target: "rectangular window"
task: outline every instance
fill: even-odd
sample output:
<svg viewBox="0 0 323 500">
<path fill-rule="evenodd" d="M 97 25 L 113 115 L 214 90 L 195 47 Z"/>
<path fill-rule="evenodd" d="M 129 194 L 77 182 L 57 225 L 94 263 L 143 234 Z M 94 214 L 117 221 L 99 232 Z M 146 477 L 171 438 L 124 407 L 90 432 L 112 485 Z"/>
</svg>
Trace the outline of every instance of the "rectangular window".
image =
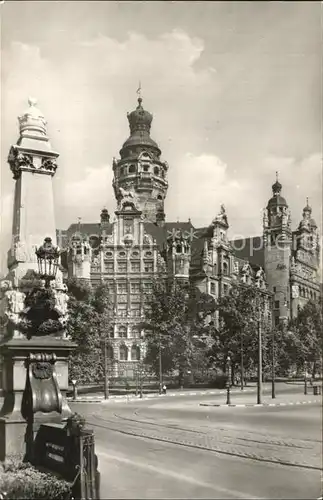
<svg viewBox="0 0 323 500">
<path fill-rule="evenodd" d="M 275 303 L 275 309 L 279 309 L 280 305 L 280 304 L 279 300 L 276 300 Z"/>
<path fill-rule="evenodd" d="M 131 283 L 130 288 L 131 286 L 131 293 L 136 293 L 136 294 L 140 293 L 140 283 Z"/>
<path fill-rule="evenodd" d="M 125 317 L 127 314 L 127 304 L 125 303 L 120 303 L 117 305 L 118 315 L 118 316 Z"/>
<path fill-rule="evenodd" d="M 140 317 L 140 303 L 133 303 L 132 305 L 131 303 L 130 311 L 131 317 Z"/>
<path fill-rule="evenodd" d="M 276 291 L 276 287 L 274 285 L 273 290 L 274 294 Z"/>
<path fill-rule="evenodd" d="M 118 294 L 126 294 L 127 292 L 127 283 L 119 283 L 118 282 L 117 287 Z"/>
<path fill-rule="evenodd" d="M 122 273 L 126 273 L 127 271 L 127 262 L 122 261 L 118 261 L 118 272 Z"/>
<path fill-rule="evenodd" d="M 145 261 L 144 264 L 144 271 L 147 273 L 152 273 L 153 271 L 153 262 L 151 261 L 152 262 Z"/>
<path fill-rule="evenodd" d="M 139 328 L 135 327 L 133 327 L 131 332 L 131 336 L 134 338 L 140 338 L 140 332 Z"/>
<path fill-rule="evenodd" d="M 215 287 L 215 283 L 211 283 L 210 286 L 210 293 L 213 295 L 215 295 L 216 291 Z"/>
<path fill-rule="evenodd" d="M 105 272 L 109 273 L 113 273 L 114 271 L 114 263 L 112 262 L 104 262 L 104 268 Z"/>
<path fill-rule="evenodd" d="M 152 283 L 150 282 L 145 282 L 147 283 L 143 283 L 143 292 L 146 294 L 151 294 L 152 292 Z"/>
<path fill-rule="evenodd" d="M 279 317 L 277 317 L 279 316 L 275 317 L 275 326 L 278 326 L 279 324 Z"/>
<path fill-rule="evenodd" d="M 135 273 L 139 273 L 140 271 L 140 262 L 131 262 L 131 271 Z"/>
</svg>

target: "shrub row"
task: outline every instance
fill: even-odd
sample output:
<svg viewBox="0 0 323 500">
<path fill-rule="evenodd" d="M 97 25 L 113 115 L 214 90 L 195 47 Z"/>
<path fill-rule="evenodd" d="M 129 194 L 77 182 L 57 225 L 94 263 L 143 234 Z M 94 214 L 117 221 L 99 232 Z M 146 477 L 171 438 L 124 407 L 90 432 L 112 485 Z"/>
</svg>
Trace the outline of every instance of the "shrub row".
<svg viewBox="0 0 323 500">
<path fill-rule="evenodd" d="M 53 500 L 67 500 L 72 498 L 70 483 L 47 472 L 41 472 L 30 464 L 22 462 L 21 459 L 13 458 L 0 465 L 0 498 L 13 500 L 32 499 L 40 500 L 44 499 Z"/>
</svg>

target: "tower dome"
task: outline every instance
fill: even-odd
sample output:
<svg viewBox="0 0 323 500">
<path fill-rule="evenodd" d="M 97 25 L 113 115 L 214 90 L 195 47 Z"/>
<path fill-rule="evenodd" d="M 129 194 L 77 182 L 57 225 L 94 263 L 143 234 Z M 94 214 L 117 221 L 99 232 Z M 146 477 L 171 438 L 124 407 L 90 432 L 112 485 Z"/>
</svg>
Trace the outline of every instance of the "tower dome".
<svg viewBox="0 0 323 500">
<path fill-rule="evenodd" d="M 286 207 L 288 206 L 286 201 L 284 197 L 282 195 L 281 197 L 282 185 L 278 179 L 278 172 L 276 172 L 276 181 L 272 186 L 273 197 L 268 201 L 267 209 L 276 206 L 281 206 Z"/>
<path fill-rule="evenodd" d="M 306 227 L 317 228 L 317 225 L 315 220 L 311 217 L 312 211 L 312 209 L 310 205 L 309 204 L 308 199 L 307 197 L 305 206 L 303 209 L 303 218 L 299 226 L 300 229 Z"/>
<path fill-rule="evenodd" d="M 124 204 L 125 198 L 130 198 L 132 206 L 135 200 L 136 207 L 142 214 L 143 217 L 146 221 L 163 224 L 164 216 L 164 202 L 168 186 L 167 178 L 168 164 L 161 159 L 161 151 L 156 143 L 150 136 L 150 131 L 153 117 L 151 113 L 143 109 L 141 94 L 138 99 L 138 104 L 135 110 L 127 114 L 130 131 L 130 136 L 124 143 L 120 151 L 120 159 L 113 159 L 113 187 L 120 211 L 129 205 Z M 137 92 L 141 90 L 140 86 Z"/>
<path fill-rule="evenodd" d="M 153 148 L 159 156 L 161 152 L 156 142 L 150 137 L 150 133 L 151 125 L 153 118 L 152 114 L 145 110 L 142 105 L 142 99 L 140 96 L 138 99 L 138 104 L 137 108 L 133 111 L 127 114 L 129 124 L 130 132 L 130 136 L 124 143 L 120 152 L 121 157 L 127 155 L 129 149 L 131 149 L 137 146 L 148 149 Z"/>
</svg>

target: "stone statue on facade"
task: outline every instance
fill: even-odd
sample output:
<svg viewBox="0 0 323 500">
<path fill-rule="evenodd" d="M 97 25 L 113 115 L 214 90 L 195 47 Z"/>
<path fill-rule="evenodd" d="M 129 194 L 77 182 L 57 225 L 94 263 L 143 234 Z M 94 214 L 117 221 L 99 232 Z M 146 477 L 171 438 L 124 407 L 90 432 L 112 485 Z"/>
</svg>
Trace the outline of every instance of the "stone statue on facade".
<svg viewBox="0 0 323 500">
<path fill-rule="evenodd" d="M 13 289 L 10 287 L 4 294 L 4 310 L 5 314 L 9 321 L 15 325 L 17 325 L 22 321 L 21 314 L 25 308 L 25 302 L 26 294 L 22 292 L 17 289 Z"/>
<path fill-rule="evenodd" d="M 220 209 L 220 213 L 217 215 L 213 221 L 213 225 L 215 223 L 221 223 L 226 225 L 227 227 L 228 225 L 228 220 L 227 215 L 226 213 L 224 204 L 221 204 Z"/>
<path fill-rule="evenodd" d="M 132 189 L 126 190 L 121 187 L 118 187 L 117 192 L 118 209 L 123 209 L 126 204 L 131 204 L 135 208 L 137 208 L 137 198 L 136 194 Z"/>
</svg>

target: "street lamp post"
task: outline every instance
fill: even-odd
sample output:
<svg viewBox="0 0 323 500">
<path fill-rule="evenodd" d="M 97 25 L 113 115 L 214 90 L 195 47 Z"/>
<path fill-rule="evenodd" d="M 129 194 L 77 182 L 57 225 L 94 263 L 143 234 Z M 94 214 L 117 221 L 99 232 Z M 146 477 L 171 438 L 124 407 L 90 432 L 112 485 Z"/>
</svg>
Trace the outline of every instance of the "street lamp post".
<svg viewBox="0 0 323 500">
<path fill-rule="evenodd" d="M 243 331 L 241 331 L 241 335 L 240 339 L 241 345 L 240 344 L 241 358 L 241 366 L 240 370 L 241 382 L 241 390 L 244 390 L 244 354 L 243 335 Z"/>
<path fill-rule="evenodd" d="M 307 395 L 307 361 L 304 361 L 304 395 Z"/>
<path fill-rule="evenodd" d="M 276 398 L 275 387 L 275 330 L 272 326 L 272 378 L 272 399 L 274 399 Z M 287 308 L 287 299 L 285 294 L 284 297 L 284 307 Z M 281 293 L 284 294 L 284 292 L 283 291 L 274 292 L 277 294 Z"/>
<path fill-rule="evenodd" d="M 162 392 L 163 383 L 162 366 L 162 352 L 161 339 L 161 335 L 159 332 L 159 393 L 161 396 Z"/>
<path fill-rule="evenodd" d="M 276 398 L 275 389 L 275 330 L 273 327 L 272 332 L 272 399 L 274 399 Z"/>
<path fill-rule="evenodd" d="M 258 329 L 258 373 L 257 394 L 257 404 L 261 404 L 262 402 L 262 340 L 261 323 L 261 319 L 260 314 L 261 316 L 260 305 L 258 308 L 258 319 L 257 323 Z"/>
<path fill-rule="evenodd" d="M 104 399 L 109 399 L 109 385 L 108 366 L 107 347 L 107 340 L 105 336 L 104 341 Z"/>
<path fill-rule="evenodd" d="M 227 394 L 227 399 L 226 404 L 229 405 L 231 404 L 231 396 L 230 392 L 231 380 L 231 361 L 230 356 L 228 356 L 226 362 L 227 382 L 226 380 Z"/>
</svg>

